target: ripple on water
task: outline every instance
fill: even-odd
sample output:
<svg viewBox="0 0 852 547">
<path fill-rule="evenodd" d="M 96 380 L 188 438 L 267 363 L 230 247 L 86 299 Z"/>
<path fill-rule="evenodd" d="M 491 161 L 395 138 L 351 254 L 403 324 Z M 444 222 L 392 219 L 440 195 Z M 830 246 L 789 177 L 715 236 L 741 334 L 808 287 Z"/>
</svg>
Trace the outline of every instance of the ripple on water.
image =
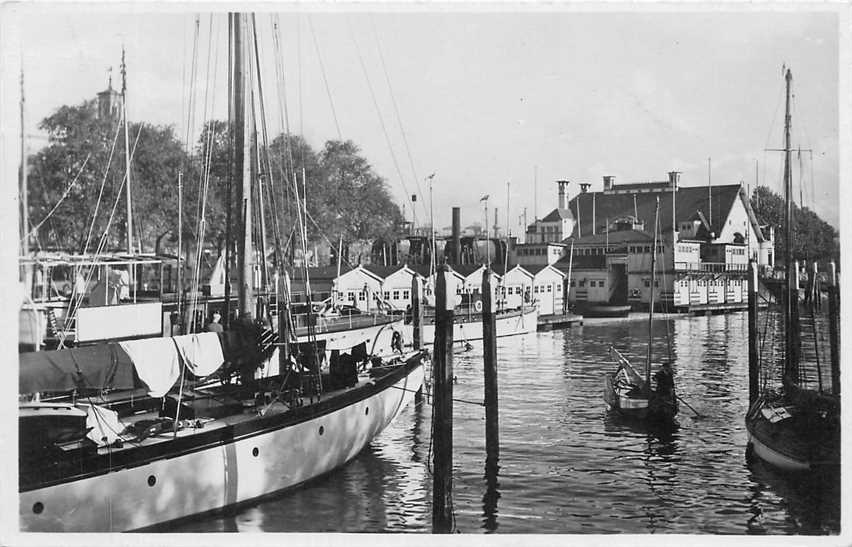
<svg viewBox="0 0 852 547">
<path fill-rule="evenodd" d="M 500 458 L 496 489 L 489 491 L 485 475 L 484 408 L 456 402 L 454 416 L 454 506 L 458 530 L 467 533 L 596 533 L 825 534 L 839 531 L 839 486 L 836 479 L 809 480 L 788 478 L 761 464 L 745 463 L 746 434 L 743 419 L 747 404 L 747 325 L 744 313 L 725 316 L 689 317 L 654 322 L 652 354 L 667 357 L 669 333 L 678 393 L 702 415 L 698 418 L 683 404 L 673 432 L 648 431 L 606 412 L 602 398 L 603 374 L 613 369 L 607 350 L 610 343 L 640 363 L 647 352 L 647 324 L 641 321 L 601 322 L 567 330 L 498 340 L 500 424 Z M 208 518 L 181 526 L 175 531 L 262 531 L 430 532 L 432 478 L 425 464 L 430 458 L 430 406 L 411 407 L 350 464 L 299 489 L 240 511 L 236 516 Z M 483 401 L 482 345 L 474 344 L 473 350 L 456 356 L 454 397 L 474 402 Z"/>
</svg>

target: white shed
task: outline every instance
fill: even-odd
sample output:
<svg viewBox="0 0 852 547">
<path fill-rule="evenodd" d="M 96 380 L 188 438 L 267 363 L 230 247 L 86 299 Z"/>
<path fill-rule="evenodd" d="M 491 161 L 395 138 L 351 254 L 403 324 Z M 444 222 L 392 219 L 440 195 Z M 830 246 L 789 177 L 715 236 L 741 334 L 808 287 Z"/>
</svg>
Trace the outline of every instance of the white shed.
<svg viewBox="0 0 852 547">
<path fill-rule="evenodd" d="M 534 273 L 532 296 L 539 304 L 539 314 L 544 315 L 557 313 L 561 313 L 562 309 L 563 295 L 563 282 L 565 274 L 555 267 L 551 265 L 547 265 L 542 267 L 536 268 L 530 267 L 529 270 Z"/>
</svg>

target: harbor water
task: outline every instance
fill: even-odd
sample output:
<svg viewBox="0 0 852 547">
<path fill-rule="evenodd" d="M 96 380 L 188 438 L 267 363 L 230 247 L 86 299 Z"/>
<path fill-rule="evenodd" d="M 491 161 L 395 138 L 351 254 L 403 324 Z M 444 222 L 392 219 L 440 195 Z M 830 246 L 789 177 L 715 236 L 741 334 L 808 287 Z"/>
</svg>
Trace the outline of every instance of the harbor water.
<svg viewBox="0 0 852 547">
<path fill-rule="evenodd" d="M 615 369 L 607 351 L 611 344 L 638 364 L 647 351 L 648 325 L 642 320 L 595 320 L 577 328 L 498 339 L 500 426 L 500 461 L 496 487 L 489 488 L 485 475 L 484 408 L 477 404 L 483 400 L 482 343 L 455 355 L 453 504 L 457 530 L 462 533 L 560 533 L 564 534 L 653 533 L 710 534 L 837 534 L 840 527 L 840 490 L 838 476 L 787 476 L 757 461 L 747 461 L 744 418 L 748 402 L 748 347 L 746 314 L 738 314 L 660 319 L 653 323 L 653 351 L 660 359 L 672 354 L 678 393 L 701 415 L 682 405 L 673 431 L 653 431 L 619 419 L 606 411 L 602 396 L 603 374 Z M 225 514 L 197 519 L 168 528 L 172 532 L 268 531 L 272 532 L 431 532 L 430 405 L 411 406 L 350 464 L 297 489 Z"/>
</svg>

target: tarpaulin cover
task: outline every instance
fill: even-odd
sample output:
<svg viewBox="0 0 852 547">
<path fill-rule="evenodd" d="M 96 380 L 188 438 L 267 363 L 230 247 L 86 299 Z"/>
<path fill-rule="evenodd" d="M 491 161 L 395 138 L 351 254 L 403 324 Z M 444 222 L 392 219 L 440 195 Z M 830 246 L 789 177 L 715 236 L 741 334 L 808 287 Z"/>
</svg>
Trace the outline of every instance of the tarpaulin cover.
<svg viewBox="0 0 852 547">
<path fill-rule="evenodd" d="M 217 333 L 209 332 L 174 337 L 173 339 L 187 367 L 195 376 L 204 377 L 216 371 L 224 362 L 222 346 Z"/>
<path fill-rule="evenodd" d="M 176 382 L 180 375 L 180 361 L 176 345 L 171 338 L 151 338 L 121 342 L 119 344 L 130 357 L 134 365 L 139 379 L 148 387 L 149 395 L 156 397 L 160 397 L 166 394 Z"/>
<path fill-rule="evenodd" d="M 136 385 L 133 362 L 124 350 L 118 344 L 99 344 L 99 345 L 50 351 L 29 352 L 19 354 L 19 394 L 28 394 L 39 392 L 53 392 L 70 391 L 74 389 L 133 389 Z"/>
</svg>

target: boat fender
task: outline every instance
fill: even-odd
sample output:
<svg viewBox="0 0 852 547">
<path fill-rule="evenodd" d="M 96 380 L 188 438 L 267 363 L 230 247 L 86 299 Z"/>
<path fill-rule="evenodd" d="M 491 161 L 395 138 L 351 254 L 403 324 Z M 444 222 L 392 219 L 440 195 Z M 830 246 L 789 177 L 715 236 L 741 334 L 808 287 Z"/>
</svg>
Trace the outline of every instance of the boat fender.
<svg viewBox="0 0 852 547">
<path fill-rule="evenodd" d="M 477 300 L 474 304 L 474 310 L 477 312 L 481 312 L 482 310 L 482 302 L 481 300 Z"/>
</svg>

